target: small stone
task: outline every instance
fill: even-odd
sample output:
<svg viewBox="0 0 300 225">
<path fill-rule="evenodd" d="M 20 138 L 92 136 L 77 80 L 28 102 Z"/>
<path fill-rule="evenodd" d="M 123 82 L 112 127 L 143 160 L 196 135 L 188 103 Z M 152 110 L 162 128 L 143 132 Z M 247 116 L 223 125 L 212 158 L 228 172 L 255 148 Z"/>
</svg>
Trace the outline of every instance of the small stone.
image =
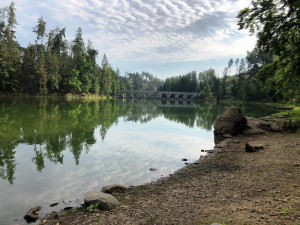
<svg viewBox="0 0 300 225">
<path fill-rule="evenodd" d="M 262 149 L 265 147 L 261 144 L 247 142 L 245 145 L 245 151 L 248 152 L 255 152 L 260 149 Z"/>
<path fill-rule="evenodd" d="M 230 134 L 223 134 L 222 136 L 226 138 L 231 138 L 233 136 Z"/>
<path fill-rule="evenodd" d="M 39 216 L 39 212 L 38 212 L 41 208 L 41 206 L 37 206 L 32 208 L 31 208 L 24 217 L 25 220 L 29 223 L 35 222 L 39 217 L 38 214 Z"/>
<path fill-rule="evenodd" d="M 158 169 L 154 168 L 151 168 L 148 170 L 152 171 L 156 171 Z"/>
<path fill-rule="evenodd" d="M 201 152 L 205 152 L 206 151 L 202 149 Z"/>
<path fill-rule="evenodd" d="M 49 206 L 52 207 L 59 205 L 58 204 L 60 203 L 54 203 Z"/>
<path fill-rule="evenodd" d="M 188 159 L 184 158 L 182 159 L 180 160 L 182 161 L 188 161 Z"/>
<path fill-rule="evenodd" d="M 121 192 L 125 192 L 126 188 L 126 187 L 120 184 L 111 184 L 113 185 L 108 185 L 103 187 L 101 190 L 102 192 L 107 193 Z"/>
<path fill-rule="evenodd" d="M 99 204 L 99 208 L 105 210 L 110 210 L 115 208 L 115 207 L 120 205 L 120 202 L 113 196 L 112 195 L 97 191 L 90 191 L 86 193 L 84 200 L 84 204 L 87 205 L 95 204 Z"/>
</svg>

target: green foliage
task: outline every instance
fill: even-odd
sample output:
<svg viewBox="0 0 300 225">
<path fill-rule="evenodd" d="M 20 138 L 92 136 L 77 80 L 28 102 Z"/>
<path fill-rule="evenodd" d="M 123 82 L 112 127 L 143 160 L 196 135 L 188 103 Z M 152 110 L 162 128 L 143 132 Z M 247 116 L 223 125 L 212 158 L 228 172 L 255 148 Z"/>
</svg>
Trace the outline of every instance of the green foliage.
<svg viewBox="0 0 300 225">
<path fill-rule="evenodd" d="M 63 85 L 68 92 L 77 93 L 81 91 L 81 87 L 82 85 L 81 80 L 80 82 L 78 78 L 79 76 L 79 71 L 74 69 L 64 78 L 64 82 Z"/>
<path fill-rule="evenodd" d="M 160 89 L 163 91 L 185 92 L 197 92 L 199 88 L 199 80 L 198 80 L 196 71 L 193 71 L 185 75 L 176 76 L 176 77 L 167 78 L 164 83 L 163 87 Z"/>
<path fill-rule="evenodd" d="M 256 46 L 257 52 L 263 52 L 275 55 L 275 59 L 272 63 L 265 66 L 258 72 L 258 77 L 265 82 L 269 78 L 273 78 L 275 81 L 277 92 L 281 92 L 288 98 L 294 98 L 300 94 L 299 84 L 300 82 L 300 66 L 299 62 L 300 58 L 300 1 L 272 0 L 253 0 L 251 8 L 246 8 L 240 11 L 238 15 L 239 22 L 238 23 L 240 29 L 249 29 L 251 34 L 257 33 L 256 34 L 258 40 Z"/>
<path fill-rule="evenodd" d="M 91 204 L 91 205 L 86 208 L 86 209 L 89 213 L 93 213 L 95 209 L 97 209 L 99 206 L 99 204 Z"/>
</svg>

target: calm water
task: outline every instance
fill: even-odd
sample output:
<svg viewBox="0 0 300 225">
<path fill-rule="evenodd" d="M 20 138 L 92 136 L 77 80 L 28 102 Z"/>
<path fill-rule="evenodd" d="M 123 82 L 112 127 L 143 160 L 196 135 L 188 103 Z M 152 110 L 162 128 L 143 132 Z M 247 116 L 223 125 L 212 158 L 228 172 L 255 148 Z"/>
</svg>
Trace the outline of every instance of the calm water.
<svg viewBox="0 0 300 225">
<path fill-rule="evenodd" d="M 207 104 L 198 104 L 190 102 L 146 101 L 86 101 L 45 98 L 8 98 L 0 97 L 0 224 L 19 224 L 25 222 L 22 218 L 31 207 L 42 204 L 44 211 L 50 210 L 50 203 L 59 202 L 58 206 L 51 208 L 52 211 L 82 203 L 85 192 L 92 190 L 100 190 L 103 186 L 114 183 L 119 183 L 125 185 L 137 185 L 152 181 L 167 175 L 184 166 L 183 158 L 187 158 L 189 162 L 196 161 L 202 154 L 200 149 L 211 149 L 214 145 L 212 128 L 214 120 L 224 109 L 225 105 Z M 261 107 L 254 105 L 239 105 L 245 115 L 257 117 L 267 115 L 275 111 L 265 106 Z M 158 171 L 150 171 L 149 168 L 156 168 Z"/>
</svg>

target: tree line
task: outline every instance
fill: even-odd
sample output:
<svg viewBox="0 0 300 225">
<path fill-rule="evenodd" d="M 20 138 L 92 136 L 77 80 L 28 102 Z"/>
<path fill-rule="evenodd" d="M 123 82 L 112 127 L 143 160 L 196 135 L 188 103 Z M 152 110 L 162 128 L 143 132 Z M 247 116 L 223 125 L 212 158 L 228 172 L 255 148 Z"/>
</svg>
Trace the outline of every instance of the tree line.
<svg viewBox="0 0 300 225">
<path fill-rule="evenodd" d="M 275 101 L 283 99 L 283 95 L 280 93 L 276 93 L 274 86 L 274 82 L 270 79 L 263 83 L 255 76 L 263 66 L 271 63 L 273 59 L 273 55 L 265 53 L 261 53 L 255 50 L 248 52 L 245 58 L 230 59 L 228 62 L 228 66 L 225 67 L 223 72 L 222 77 L 216 74 L 215 70 L 211 68 L 198 73 L 195 71 L 182 75 L 177 76 L 166 79 L 161 89 L 163 91 L 167 91 L 198 92 L 197 99 L 208 101 L 217 101 L 223 99 L 231 99 L 249 101 L 265 100 L 266 101 Z"/>
<path fill-rule="evenodd" d="M 84 42 L 83 38 L 82 29 L 78 28 L 74 39 L 70 42 L 65 39 L 66 28 L 61 28 L 57 27 L 46 34 L 46 22 L 41 16 L 38 20 L 36 26 L 32 29 L 35 36 L 34 42 L 26 47 L 23 47 L 17 42 L 15 34 L 17 25 L 14 2 L 12 2 L 9 7 L 0 8 L 0 92 L 12 93 L 17 92 L 43 95 L 57 93 L 89 93 L 107 96 L 117 96 L 120 89 L 157 89 L 163 82 L 147 72 L 137 73 L 129 73 L 121 77 L 119 69 L 113 69 L 109 63 L 105 54 L 103 56 L 101 65 L 97 64 L 96 59 L 99 53 L 93 46 L 91 41 Z"/>
<path fill-rule="evenodd" d="M 186 74 L 168 78 L 163 81 L 147 72 L 137 73 L 127 73 L 121 77 L 119 69 L 113 69 L 104 54 L 100 66 L 95 62 L 99 53 L 93 46 L 91 41 L 84 42 L 81 28 L 79 27 L 74 39 L 70 42 L 65 39 L 66 29 L 57 27 L 46 34 L 46 23 L 41 16 L 33 30 L 35 37 L 34 43 L 22 48 L 16 39 L 15 34 L 17 24 L 14 3 L 8 7 L 0 8 L 0 92 L 19 92 L 32 94 L 73 93 L 89 93 L 110 96 L 117 96 L 120 89 L 127 90 L 155 90 L 185 92 L 198 92 L 198 98 L 205 100 L 235 99 L 244 100 L 260 100 L 275 101 L 296 98 L 300 96 L 300 5 L 299 1 L 273 0 L 254 0 L 251 6 L 240 11 L 237 17 L 239 19 L 238 24 L 240 29 L 249 29 L 251 34 L 256 33 L 258 39 L 255 49 L 247 54 L 246 59 L 230 59 L 220 78 L 213 68 L 205 70 L 197 74 L 195 70 Z"/>
<path fill-rule="evenodd" d="M 253 51 L 247 53 L 246 59 L 230 59 L 224 70 L 221 78 L 215 74 L 214 69 L 210 69 L 197 74 L 194 72 L 181 76 L 174 77 L 166 79 L 162 90 L 172 90 L 170 91 L 185 90 L 190 86 L 190 91 L 199 91 L 198 98 L 207 100 L 234 99 L 252 101 L 262 100 L 271 101 L 299 99 L 300 95 L 300 1 L 284 0 L 253 0 L 251 6 L 240 11 L 237 17 L 239 29 L 248 29 L 251 35 L 257 34 L 257 42 Z M 194 79 L 198 75 L 198 80 Z"/>
</svg>

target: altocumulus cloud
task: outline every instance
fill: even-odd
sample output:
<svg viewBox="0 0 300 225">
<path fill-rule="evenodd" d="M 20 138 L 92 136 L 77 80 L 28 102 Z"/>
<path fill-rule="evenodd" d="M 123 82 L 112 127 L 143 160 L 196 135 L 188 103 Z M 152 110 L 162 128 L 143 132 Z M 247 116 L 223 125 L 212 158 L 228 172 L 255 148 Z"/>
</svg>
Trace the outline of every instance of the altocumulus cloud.
<svg viewBox="0 0 300 225">
<path fill-rule="evenodd" d="M 82 27 L 85 39 L 90 39 L 101 54 L 106 53 L 113 66 L 120 66 L 122 70 L 134 71 L 142 69 L 141 66 L 148 67 L 143 69 L 150 69 L 163 64 L 170 64 L 194 61 L 199 63 L 203 60 L 222 58 L 227 60 L 233 57 L 240 57 L 245 55 L 246 50 L 251 50 L 256 40 L 247 34 L 237 31 L 236 16 L 239 10 L 249 5 L 251 0 L 128 0 L 112 0 L 108 1 L 102 0 L 45 0 L 41 1 L 33 0 L 15 0 L 17 11 L 17 18 L 20 25 L 17 32 L 18 40 L 22 43 L 33 42 L 32 27 L 36 24 L 38 17 L 43 16 L 47 23 L 48 29 L 52 29 L 56 26 L 67 27 L 67 38 L 72 41 L 77 27 Z M 5 0 L 0 2 L 0 7 L 10 4 L 10 0 Z M 155 71 L 162 74 L 168 73 L 168 71 Z M 132 65 L 127 69 L 125 65 Z M 186 68 L 187 72 L 192 69 Z"/>
</svg>

